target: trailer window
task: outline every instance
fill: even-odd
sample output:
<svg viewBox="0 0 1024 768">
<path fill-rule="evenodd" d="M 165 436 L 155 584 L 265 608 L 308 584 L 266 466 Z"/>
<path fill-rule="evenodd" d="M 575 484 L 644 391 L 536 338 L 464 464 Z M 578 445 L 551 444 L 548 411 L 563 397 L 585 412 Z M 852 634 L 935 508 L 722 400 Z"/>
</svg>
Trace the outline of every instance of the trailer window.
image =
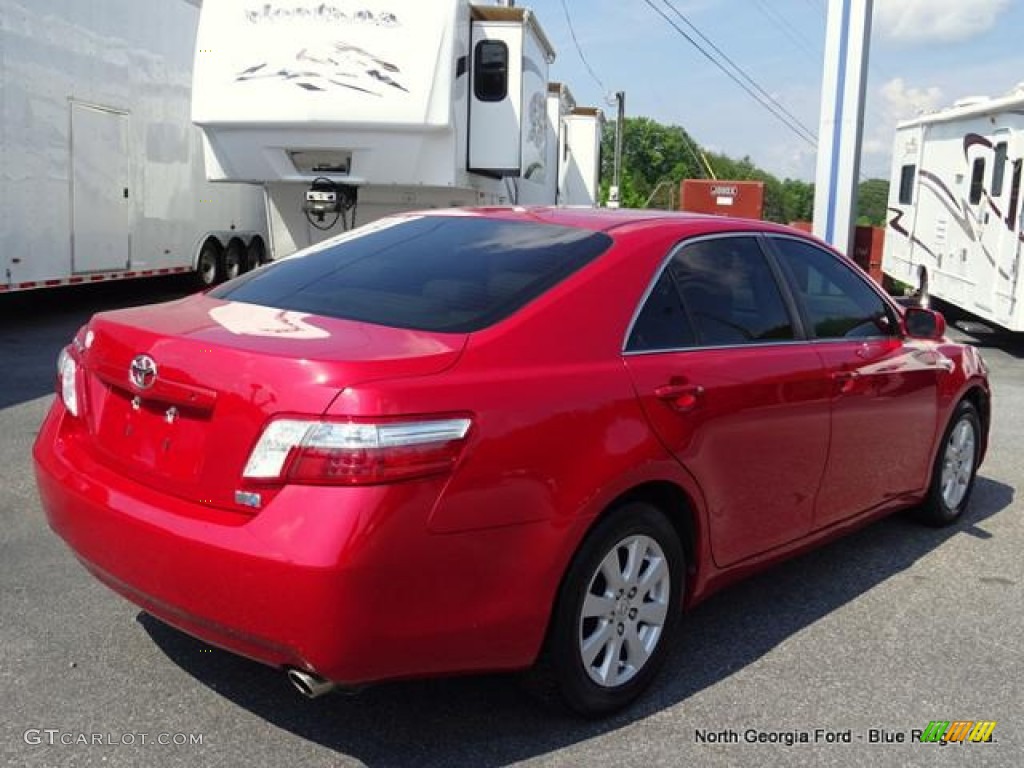
<svg viewBox="0 0 1024 768">
<path fill-rule="evenodd" d="M 913 201 L 913 191 L 916 178 L 916 165 L 904 165 L 901 170 L 901 174 L 899 192 L 899 203 L 902 205 L 911 205 Z"/>
<path fill-rule="evenodd" d="M 1013 176 L 1011 182 L 1011 194 L 1008 213 L 1006 223 L 1012 229 L 1016 223 L 1022 177 L 1022 166 L 1024 166 L 1024 161 L 1017 159 L 1013 165 Z"/>
<path fill-rule="evenodd" d="M 992 196 L 997 198 L 1002 195 L 1004 185 L 1005 169 L 1007 157 L 1008 146 L 1006 142 L 1002 142 L 996 145 L 992 184 Z"/>
<path fill-rule="evenodd" d="M 487 40 L 478 42 L 474 54 L 474 71 L 473 75 L 474 93 L 478 101 L 491 102 L 503 101 L 507 96 L 508 86 L 509 53 L 507 45 L 503 42 L 495 40 Z"/>
<path fill-rule="evenodd" d="M 985 161 L 982 157 L 974 160 L 972 168 L 972 173 L 969 200 L 971 204 L 977 204 L 981 202 L 984 190 Z"/>
</svg>

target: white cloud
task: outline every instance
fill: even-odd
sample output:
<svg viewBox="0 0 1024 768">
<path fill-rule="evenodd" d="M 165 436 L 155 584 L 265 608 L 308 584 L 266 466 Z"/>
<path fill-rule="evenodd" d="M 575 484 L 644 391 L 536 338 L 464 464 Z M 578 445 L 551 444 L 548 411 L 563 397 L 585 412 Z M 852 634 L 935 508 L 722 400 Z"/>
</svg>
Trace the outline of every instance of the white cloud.
<svg viewBox="0 0 1024 768">
<path fill-rule="evenodd" d="M 870 98 L 865 132 L 862 145 L 862 172 L 873 177 L 887 177 L 889 173 L 888 162 L 897 123 L 925 112 L 934 111 L 945 103 L 943 92 L 939 87 L 914 87 L 907 84 L 903 78 L 896 77 L 886 82 L 878 89 L 876 97 Z"/>
<path fill-rule="evenodd" d="M 873 27 L 877 33 L 886 38 L 904 42 L 949 42 L 965 40 L 978 36 L 993 27 L 999 15 L 1009 7 L 1010 0 L 879 0 L 875 8 Z"/>
</svg>

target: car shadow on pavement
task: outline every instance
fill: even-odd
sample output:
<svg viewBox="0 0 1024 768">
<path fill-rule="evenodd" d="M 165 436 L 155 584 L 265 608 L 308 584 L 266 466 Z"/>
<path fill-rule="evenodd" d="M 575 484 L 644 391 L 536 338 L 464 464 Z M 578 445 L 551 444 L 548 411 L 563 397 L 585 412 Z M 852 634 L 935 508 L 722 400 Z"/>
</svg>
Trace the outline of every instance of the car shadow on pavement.
<svg viewBox="0 0 1024 768">
<path fill-rule="evenodd" d="M 962 535 L 991 538 L 980 524 L 1013 503 L 1014 488 L 979 476 L 968 515 L 956 525 L 942 529 L 925 528 L 897 514 L 719 593 L 688 614 L 677 644 L 654 686 L 631 709 L 603 721 L 583 721 L 549 705 L 541 705 L 523 690 L 515 675 L 493 675 L 383 684 L 351 696 L 335 694 L 312 701 L 301 698 L 282 673 L 206 645 L 140 612 L 138 622 L 173 663 L 230 701 L 282 729 L 371 766 L 499 766 L 541 755 L 613 731 L 662 711 L 735 674 L 805 628 L 905 570 L 950 539 Z"/>
<path fill-rule="evenodd" d="M 980 349 L 984 355 L 985 350 L 998 350 L 1018 360 L 1024 359 L 1024 333 L 996 332 L 986 332 L 975 330 L 962 340 Z"/>
</svg>

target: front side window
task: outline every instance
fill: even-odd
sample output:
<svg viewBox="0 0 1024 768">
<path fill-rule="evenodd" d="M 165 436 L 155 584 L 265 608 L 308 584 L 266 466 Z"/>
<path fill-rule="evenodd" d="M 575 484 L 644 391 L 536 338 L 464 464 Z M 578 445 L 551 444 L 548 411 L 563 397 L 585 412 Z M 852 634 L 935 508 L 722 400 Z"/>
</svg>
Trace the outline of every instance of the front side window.
<svg viewBox="0 0 1024 768">
<path fill-rule="evenodd" d="M 464 216 L 412 216 L 385 219 L 249 273 L 210 292 L 216 298 L 394 327 L 440 332 L 462 333 L 475 331 L 498 322 L 602 254 L 613 242 L 607 234 L 581 229 L 539 223 Z"/>
<path fill-rule="evenodd" d="M 670 267 L 697 336 L 698 344 L 708 346 L 766 343 L 794 339 L 794 329 L 773 273 L 756 238 L 747 236 L 730 236 L 709 239 L 686 245 L 673 258 Z"/>
<path fill-rule="evenodd" d="M 896 335 L 897 325 L 886 303 L 852 267 L 833 254 L 815 245 L 800 240 L 778 237 L 771 240 L 779 252 L 781 264 L 794 293 L 803 306 L 812 334 L 819 339 L 865 338 Z"/>
<path fill-rule="evenodd" d="M 507 46 L 503 41 L 493 40 L 485 40 L 477 43 L 474 54 L 474 71 L 473 75 L 474 93 L 478 101 L 491 102 L 503 101 L 506 97 L 508 92 L 509 58 L 509 51 Z"/>
</svg>

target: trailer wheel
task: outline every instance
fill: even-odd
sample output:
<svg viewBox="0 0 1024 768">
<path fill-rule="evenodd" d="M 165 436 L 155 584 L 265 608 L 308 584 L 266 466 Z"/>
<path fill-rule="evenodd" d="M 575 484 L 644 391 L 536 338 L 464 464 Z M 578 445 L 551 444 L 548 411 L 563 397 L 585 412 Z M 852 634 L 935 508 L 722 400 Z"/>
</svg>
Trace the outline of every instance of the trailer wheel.
<svg viewBox="0 0 1024 768">
<path fill-rule="evenodd" d="M 247 269 L 253 269 L 266 263 L 267 259 L 265 246 L 263 240 L 258 236 L 254 236 L 247 247 Z"/>
<path fill-rule="evenodd" d="M 918 287 L 915 298 L 917 303 L 920 307 L 927 308 L 930 306 L 929 282 L 927 269 L 923 266 L 919 266 L 918 271 Z"/>
<path fill-rule="evenodd" d="M 247 256 L 246 251 L 241 241 L 237 240 L 231 240 L 225 252 L 223 262 L 223 280 L 231 280 L 237 277 L 247 269 Z"/>
<path fill-rule="evenodd" d="M 195 283 L 199 289 L 205 289 L 217 284 L 220 273 L 221 248 L 218 242 L 212 238 L 205 242 L 199 254 L 195 272 Z"/>
</svg>

